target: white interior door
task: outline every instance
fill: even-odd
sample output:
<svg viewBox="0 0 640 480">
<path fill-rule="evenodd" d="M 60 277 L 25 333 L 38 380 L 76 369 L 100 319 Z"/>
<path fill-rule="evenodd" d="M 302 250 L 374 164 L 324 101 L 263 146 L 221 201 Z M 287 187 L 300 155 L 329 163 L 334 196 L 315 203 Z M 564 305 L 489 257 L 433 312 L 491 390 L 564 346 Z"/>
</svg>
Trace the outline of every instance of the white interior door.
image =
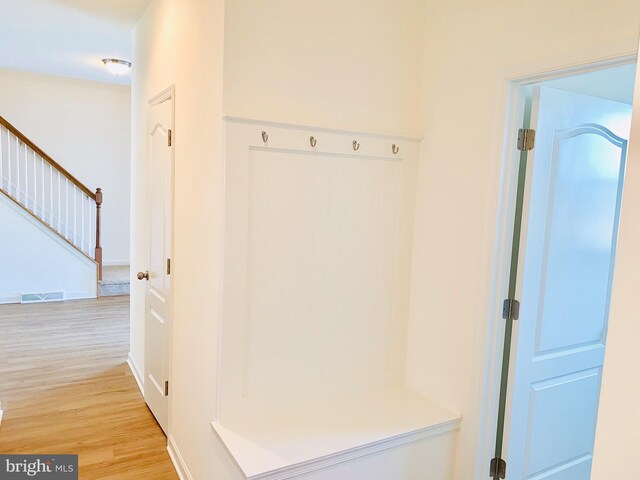
<svg viewBox="0 0 640 480">
<path fill-rule="evenodd" d="M 631 109 L 629 105 L 539 86 L 533 96 L 531 124 L 536 130 L 536 146 L 529 156 L 520 261 L 521 302 L 520 319 L 516 322 L 517 340 L 507 455 L 507 479 L 522 479 L 588 480 L 590 473 L 608 318 L 610 295 L 628 135 L 630 126 Z"/>
<path fill-rule="evenodd" d="M 173 150 L 171 136 L 173 117 L 173 100 L 170 98 L 160 103 L 149 106 L 148 137 L 149 167 L 148 184 L 149 254 L 148 271 L 138 275 L 146 280 L 145 329 L 145 399 L 150 408 L 163 430 L 167 433 L 168 415 L 171 316 L 170 293 L 171 222 L 172 204 L 172 184 Z"/>
</svg>

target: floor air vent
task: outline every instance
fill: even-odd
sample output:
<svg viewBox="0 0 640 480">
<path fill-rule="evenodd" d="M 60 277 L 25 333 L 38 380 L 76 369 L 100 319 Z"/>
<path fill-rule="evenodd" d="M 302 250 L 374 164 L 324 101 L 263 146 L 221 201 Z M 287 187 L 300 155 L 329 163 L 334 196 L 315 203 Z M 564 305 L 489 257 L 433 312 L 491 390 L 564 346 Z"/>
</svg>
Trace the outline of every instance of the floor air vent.
<svg viewBox="0 0 640 480">
<path fill-rule="evenodd" d="M 36 303 L 49 302 L 60 301 L 64 300 L 64 292 L 49 292 L 47 293 L 33 293 L 21 294 L 21 303 Z"/>
</svg>

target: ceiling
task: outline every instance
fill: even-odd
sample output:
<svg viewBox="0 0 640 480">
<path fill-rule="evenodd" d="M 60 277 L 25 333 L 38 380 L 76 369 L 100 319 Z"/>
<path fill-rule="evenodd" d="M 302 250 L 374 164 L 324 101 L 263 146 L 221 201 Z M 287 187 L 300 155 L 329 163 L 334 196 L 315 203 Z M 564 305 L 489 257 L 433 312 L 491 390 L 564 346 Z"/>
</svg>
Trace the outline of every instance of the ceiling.
<svg viewBox="0 0 640 480">
<path fill-rule="evenodd" d="M 547 82 L 544 84 L 558 89 L 565 90 L 615 101 L 628 104 L 632 104 L 633 100 L 636 69 L 635 63 L 594 71 L 586 74 L 576 75 Z"/>
<path fill-rule="evenodd" d="M 131 59 L 131 31 L 151 0 L 0 0 L 0 67 L 63 76 L 123 84 L 130 84 L 130 75 L 116 77 L 105 70 L 101 58 Z"/>
</svg>

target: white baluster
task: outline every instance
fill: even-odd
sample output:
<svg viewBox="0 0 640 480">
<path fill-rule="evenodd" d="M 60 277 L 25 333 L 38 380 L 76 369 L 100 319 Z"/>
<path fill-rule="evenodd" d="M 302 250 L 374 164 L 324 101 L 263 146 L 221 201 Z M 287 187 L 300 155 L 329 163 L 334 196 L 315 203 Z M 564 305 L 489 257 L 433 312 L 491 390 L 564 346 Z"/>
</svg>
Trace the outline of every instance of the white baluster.
<svg viewBox="0 0 640 480">
<path fill-rule="evenodd" d="M 94 204 L 93 200 L 89 197 L 87 205 L 87 215 L 88 213 L 87 222 L 87 247 L 90 254 L 93 252 L 93 245 L 92 241 L 93 237 L 93 222 L 94 214 L 93 209 L 95 204 Z"/>
<path fill-rule="evenodd" d="M 87 251 L 90 252 L 91 250 L 91 201 L 90 197 L 87 197 L 86 211 L 87 215 L 86 220 L 86 231 L 85 233 L 86 237 L 85 242 L 86 240 Z"/>
<path fill-rule="evenodd" d="M 95 227 L 94 223 L 95 219 L 95 203 L 91 201 L 89 212 L 89 251 L 92 252 L 94 248 L 95 244 L 94 235 L 95 237 Z"/>
<path fill-rule="evenodd" d="M 20 197 L 21 193 L 20 182 L 20 142 L 18 138 L 16 138 L 16 182 L 17 194 L 16 199 L 17 197 L 18 202 L 20 202 Z"/>
<path fill-rule="evenodd" d="M 53 219 L 53 207 L 54 203 L 53 186 L 53 168 L 51 164 L 47 164 L 49 165 L 49 185 L 50 189 L 49 202 L 49 225 L 53 227 L 54 220 Z"/>
<path fill-rule="evenodd" d="M 11 138 L 9 130 L 7 130 L 7 151 L 8 179 L 8 183 L 7 188 L 9 195 L 12 195 L 12 170 L 11 147 Z"/>
<path fill-rule="evenodd" d="M 66 222 L 65 229 L 65 237 L 69 239 L 70 238 L 69 229 L 70 231 L 69 218 L 69 203 L 70 205 L 69 196 L 69 180 L 65 177 L 66 182 L 65 189 L 65 224 Z"/>
<path fill-rule="evenodd" d="M 4 172 L 5 168 L 4 166 L 5 162 L 4 147 L 2 145 L 2 128 L 0 128 L 0 188 L 4 188 L 5 170 Z M 8 149 L 8 129 L 7 132 L 7 141 L 6 146 Z"/>
<path fill-rule="evenodd" d="M 25 205 L 28 210 L 29 208 L 29 178 L 28 157 L 28 153 L 27 146 L 28 145 L 24 144 L 24 161 L 25 183 Z"/>
<path fill-rule="evenodd" d="M 84 241 L 85 243 L 85 208 L 84 208 L 87 196 L 82 191 L 81 193 L 81 237 L 80 241 L 81 245 L 81 250 L 86 251 Z"/>
<path fill-rule="evenodd" d="M 35 151 L 32 151 L 33 177 L 33 192 L 34 190 L 33 199 L 33 211 L 36 215 L 37 217 L 37 176 L 36 159 L 36 155 Z"/>
<path fill-rule="evenodd" d="M 77 187 L 74 183 L 73 192 L 73 241 L 74 245 L 77 245 Z"/>
<path fill-rule="evenodd" d="M 45 206 L 46 208 L 45 193 L 45 176 L 44 159 L 41 158 L 43 157 L 38 157 L 40 158 L 41 174 L 42 179 L 41 186 L 41 196 L 42 200 L 41 201 L 42 205 L 41 210 L 41 217 L 43 221 L 46 221 L 46 213 Z"/>
<path fill-rule="evenodd" d="M 92 201 L 90 197 L 87 197 L 86 210 L 86 214 L 87 216 L 85 220 L 86 230 L 85 235 L 85 239 L 87 251 L 89 254 L 91 250 L 91 206 Z"/>
<path fill-rule="evenodd" d="M 58 221 L 58 225 L 57 230 L 60 234 L 62 232 L 61 221 L 62 217 L 62 213 L 61 206 L 62 205 L 61 198 L 61 175 L 59 171 L 57 171 L 57 187 L 58 199 L 57 203 Z"/>
</svg>

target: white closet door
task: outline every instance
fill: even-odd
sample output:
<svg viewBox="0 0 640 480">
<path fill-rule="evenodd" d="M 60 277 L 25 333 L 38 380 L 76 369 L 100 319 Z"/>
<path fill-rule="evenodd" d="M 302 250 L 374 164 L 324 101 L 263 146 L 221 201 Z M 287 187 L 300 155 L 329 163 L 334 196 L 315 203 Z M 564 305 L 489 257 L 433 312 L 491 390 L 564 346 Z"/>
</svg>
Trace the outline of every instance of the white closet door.
<svg viewBox="0 0 640 480">
<path fill-rule="evenodd" d="M 530 191 L 525 194 L 526 203 L 522 234 L 524 239 L 521 308 L 518 328 L 512 411 L 508 441 L 507 479 L 589 480 L 590 474 L 609 309 L 610 294 L 615 252 L 631 107 L 620 103 L 539 86 L 534 93 L 531 124 L 536 130 L 536 146 L 529 156 Z"/>
</svg>

